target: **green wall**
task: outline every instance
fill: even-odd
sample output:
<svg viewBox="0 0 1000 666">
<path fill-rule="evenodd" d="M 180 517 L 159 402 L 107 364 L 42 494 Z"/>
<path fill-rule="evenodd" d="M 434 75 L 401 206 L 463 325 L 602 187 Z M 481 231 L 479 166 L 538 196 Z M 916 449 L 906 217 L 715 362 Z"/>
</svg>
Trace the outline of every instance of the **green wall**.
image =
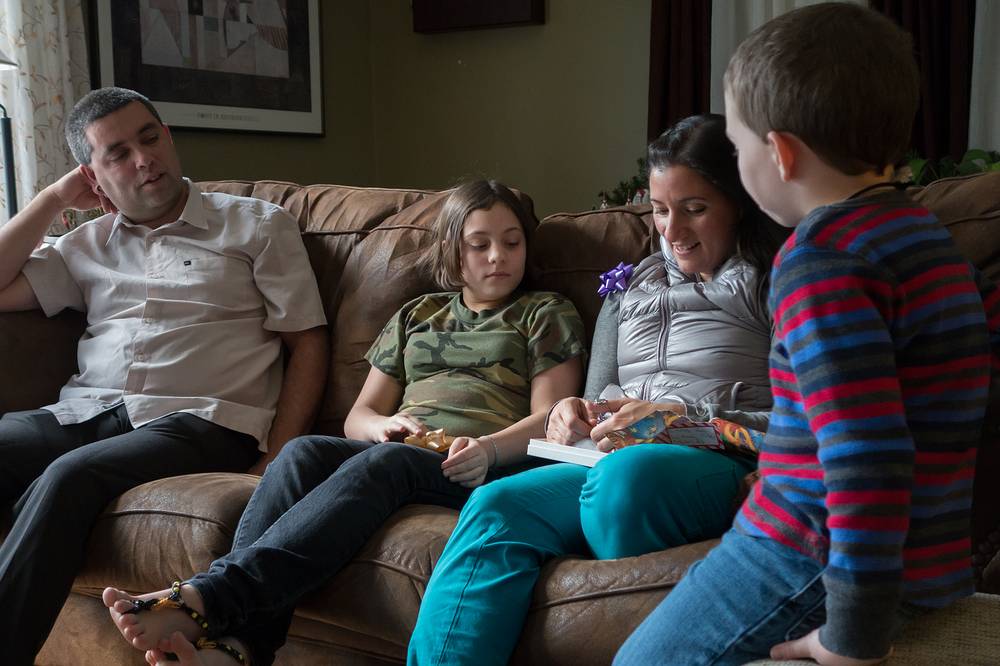
<svg viewBox="0 0 1000 666">
<path fill-rule="evenodd" d="M 445 188 L 466 177 L 493 176 L 524 190 L 534 198 L 539 216 L 554 212 L 585 210 L 597 204 L 596 192 L 635 172 L 635 159 L 643 153 L 646 130 L 650 0 L 548 0 L 544 25 L 426 35 L 413 33 L 410 3 L 406 0 L 326 0 L 322 1 L 325 138 L 174 130 L 186 174 L 195 179 L 272 179 L 392 187 Z"/>
<path fill-rule="evenodd" d="M 635 159 L 644 153 L 646 135 L 650 0 L 548 0 L 545 25 L 469 31 L 427 35 L 413 33 L 410 3 L 397 0 L 373 0 L 371 25 L 373 106 L 375 139 L 375 182 L 382 186 L 446 187 L 465 177 L 492 175 L 529 193 L 535 201 L 538 214 L 589 209 L 598 203 L 596 192 L 635 172 Z"/>
</svg>

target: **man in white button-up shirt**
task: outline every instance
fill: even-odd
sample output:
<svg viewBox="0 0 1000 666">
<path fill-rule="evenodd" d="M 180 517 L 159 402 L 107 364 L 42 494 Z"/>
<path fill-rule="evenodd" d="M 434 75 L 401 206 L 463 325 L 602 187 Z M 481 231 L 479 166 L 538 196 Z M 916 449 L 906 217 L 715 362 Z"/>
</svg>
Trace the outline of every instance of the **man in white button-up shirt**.
<svg viewBox="0 0 1000 666">
<path fill-rule="evenodd" d="M 0 613 L 19 619 L 0 623 L 5 664 L 30 665 L 52 626 L 83 559 L 85 543 L 92 524 L 109 501 L 130 488 L 158 478 L 205 471 L 261 471 L 285 441 L 307 431 L 320 401 L 327 363 L 326 324 L 316 283 L 295 220 L 279 206 L 257 200 L 201 191 L 183 177 L 169 132 L 148 100 L 133 91 L 109 87 L 90 93 L 77 104 L 67 123 L 67 140 L 81 166 L 44 190 L 0 231 L 0 312 L 40 308 L 50 317 L 67 307 L 87 313 L 87 328 L 78 345 L 79 372 L 64 385 L 58 402 L 38 410 L 5 414 L 0 420 L 0 504 L 14 503 L 12 529 L 0 548 Z M 88 209 L 100 205 L 109 213 L 36 250 L 49 224 L 66 208 Z M 282 346 L 290 352 L 283 368 Z"/>
</svg>

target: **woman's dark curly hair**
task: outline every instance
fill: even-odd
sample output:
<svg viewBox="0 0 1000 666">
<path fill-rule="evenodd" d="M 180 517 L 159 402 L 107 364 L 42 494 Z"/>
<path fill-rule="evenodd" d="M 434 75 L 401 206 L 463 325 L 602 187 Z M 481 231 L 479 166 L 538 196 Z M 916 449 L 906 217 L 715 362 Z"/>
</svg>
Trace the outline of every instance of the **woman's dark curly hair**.
<svg viewBox="0 0 1000 666">
<path fill-rule="evenodd" d="M 740 218 L 736 225 L 737 253 L 757 270 L 758 280 L 755 290 L 759 301 L 765 305 L 770 271 L 774 256 L 790 232 L 773 221 L 759 208 L 746 191 L 740 179 L 734 146 L 725 134 L 725 118 L 718 114 L 702 114 L 683 119 L 662 134 L 648 146 L 647 165 L 649 173 L 677 165 L 685 166 L 695 171 L 735 203 L 740 212 Z"/>
</svg>

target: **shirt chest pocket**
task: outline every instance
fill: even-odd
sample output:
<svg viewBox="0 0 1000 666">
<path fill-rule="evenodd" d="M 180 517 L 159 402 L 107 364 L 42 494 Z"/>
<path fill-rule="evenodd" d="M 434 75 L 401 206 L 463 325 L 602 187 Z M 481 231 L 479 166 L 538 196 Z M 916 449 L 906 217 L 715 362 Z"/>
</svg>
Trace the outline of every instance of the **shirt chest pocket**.
<svg viewBox="0 0 1000 666">
<path fill-rule="evenodd" d="M 186 290 L 193 295 L 201 294 L 205 299 L 224 305 L 250 305 L 260 301 L 260 296 L 254 284 L 252 265 L 249 261 L 198 248 L 178 248 L 165 266 L 164 275 L 168 282 Z"/>
</svg>

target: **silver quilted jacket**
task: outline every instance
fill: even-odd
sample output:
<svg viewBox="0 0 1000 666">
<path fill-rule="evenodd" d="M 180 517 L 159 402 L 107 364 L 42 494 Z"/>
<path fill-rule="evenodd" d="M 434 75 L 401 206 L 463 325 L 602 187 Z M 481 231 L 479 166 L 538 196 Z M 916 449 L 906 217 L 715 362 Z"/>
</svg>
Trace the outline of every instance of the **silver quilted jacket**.
<svg viewBox="0 0 1000 666">
<path fill-rule="evenodd" d="M 770 348 L 770 318 L 755 296 L 756 270 L 742 258 L 734 256 L 724 263 L 712 281 L 703 282 L 681 273 L 672 255 L 657 252 L 640 263 L 620 301 L 617 340 L 618 376 L 621 388 L 627 396 L 656 401 L 678 401 L 692 405 L 711 404 L 721 410 L 769 410 L 772 402 L 768 374 L 768 356 Z"/>
</svg>

